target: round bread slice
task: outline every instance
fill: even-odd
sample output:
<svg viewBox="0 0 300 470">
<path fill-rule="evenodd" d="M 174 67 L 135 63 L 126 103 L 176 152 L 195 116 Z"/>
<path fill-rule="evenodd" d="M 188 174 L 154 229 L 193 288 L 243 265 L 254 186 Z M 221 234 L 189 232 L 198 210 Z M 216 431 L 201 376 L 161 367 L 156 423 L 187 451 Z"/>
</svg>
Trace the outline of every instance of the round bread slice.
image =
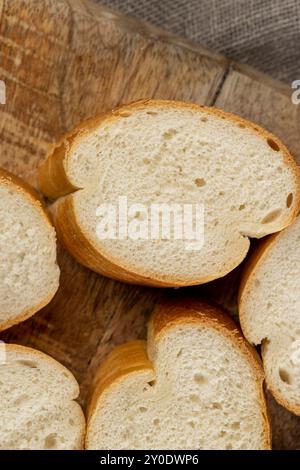
<svg viewBox="0 0 300 470">
<path fill-rule="evenodd" d="M 96 385 L 89 409 L 86 442 L 86 449 L 266 449 L 270 449 L 270 433 L 263 387 L 263 373 L 260 360 L 255 350 L 250 347 L 230 318 L 217 309 L 201 302 L 190 301 L 164 304 L 157 308 L 150 322 L 148 333 L 148 343 L 137 341 L 117 347 L 100 368 L 96 376 Z"/>
<path fill-rule="evenodd" d="M 296 165 L 285 146 L 274 136 L 256 125 L 220 110 L 179 102 L 147 100 L 127 105 L 82 124 L 60 142 L 40 169 L 40 186 L 45 195 L 58 201 L 55 205 L 55 218 L 58 234 L 65 245 L 79 262 L 104 275 L 127 282 L 160 286 L 178 286 L 204 283 L 224 275 L 241 263 L 249 249 L 249 237 L 260 237 L 280 230 L 292 222 L 299 207 L 299 173 Z M 202 222 L 200 209 L 204 207 L 204 241 L 201 234 Z M 192 213 L 192 226 L 183 218 L 185 209 L 187 214 Z M 159 210 L 166 216 L 158 221 L 156 217 Z"/>
<path fill-rule="evenodd" d="M 57 290 L 59 283 L 59 270 L 56 260 L 56 237 L 55 230 L 39 199 L 31 188 L 20 179 L 0 169 L 0 331 L 26 319 L 49 303 Z"/>
<path fill-rule="evenodd" d="M 246 337 L 252 344 L 262 344 L 262 353 L 267 385 L 278 402 L 296 414 L 300 415 L 300 218 L 298 217 L 294 223 L 279 234 L 269 237 L 254 253 L 246 266 L 240 289 L 239 300 L 239 310 L 241 326 Z"/>
<path fill-rule="evenodd" d="M 79 387 L 73 375 L 59 363 L 45 354 L 30 348 L 17 345 L 2 343 L 1 348 L 0 373 L 1 378 L 0 385 L 0 418 L 1 422 L 0 439 L 0 450 L 47 450 L 82 449 L 85 432 L 85 419 L 79 404 L 74 401 L 79 396 Z"/>
</svg>

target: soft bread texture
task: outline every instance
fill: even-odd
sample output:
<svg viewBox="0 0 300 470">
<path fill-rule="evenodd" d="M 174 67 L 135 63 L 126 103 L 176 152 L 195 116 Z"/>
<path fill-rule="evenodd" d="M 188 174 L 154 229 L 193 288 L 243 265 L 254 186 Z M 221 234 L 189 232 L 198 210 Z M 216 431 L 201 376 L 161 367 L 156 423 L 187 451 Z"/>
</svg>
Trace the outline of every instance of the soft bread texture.
<svg viewBox="0 0 300 470">
<path fill-rule="evenodd" d="M 56 260 L 56 236 L 54 228 L 38 197 L 30 187 L 17 177 L 0 169 L 0 330 L 3 330 L 29 317 L 49 303 L 58 288 L 59 282 L 59 270 Z"/>
<path fill-rule="evenodd" d="M 176 286 L 198 284 L 223 276 L 241 263 L 249 248 L 249 237 L 260 237 L 281 230 L 293 221 L 299 208 L 299 171 L 287 149 L 276 137 L 259 127 L 234 115 L 215 109 L 180 102 L 147 100 L 127 105 L 88 121 L 63 138 L 40 169 L 40 186 L 44 194 L 52 199 L 58 199 L 54 206 L 54 215 L 58 234 L 65 245 L 78 261 L 97 272 L 126 282 L 161 286 Z M 204 246 L 198 251 L 186 250 L 186 240 L 165 239 L 161 237 L 157 240 L 101 239 L 97 236 L 96 227 L 99 220 L 95 210 L 103 203 L 110 203 L 117 207 L 119 196 L 127 196 L 128 204 L 143 203 L 148 209 L 151 203 L 204 204 Z M 150 224 L 149 215 L 138 212 L 130 215 L 130 220 L 138 223 L 143 216 Z"/>
<path fill-rule="evenodd" d="M 79 405 L 74 400 L 78 397 L 79 387 L 73 375 L 59 363 L 45 354 L 33 349 L 17 345 L 5 344 L 6 358 L 0 365 L 0 417 L 1 421 L 0 440 L 0 450 L 26 450 L 82 449 L 85 431 L 85 421 L 83 413 Z"/>
<path fill-rule="evenodd" d="M 239 297 L 239 310 L 241 326 L 246 337 L 253 344 L 262 344 L 262 354 L 267 384 L 277 401 L 291 411 L 300 415 L 300 218 L 298 217 L 294 223 L 279 234 L 269 237 L 257 250 L 249 260 L 242 280 Z"/>
<path fill-rule="evenodd" d="M 218 309 L 198 301 L 182 301 L 174 303 L 164 303 L 157 308 L 150 322 L 148 333 L 148 342 L 136 341 L 117 347 L 100 368 L 96 377 L 96 385 L 89 409 L 86 442 L 86 449 L 270 449 L 270 431 L 263 388 L 263 374 L 260 361 L 255 351 L 246 342 L 232 320 Z"/>
</svg>

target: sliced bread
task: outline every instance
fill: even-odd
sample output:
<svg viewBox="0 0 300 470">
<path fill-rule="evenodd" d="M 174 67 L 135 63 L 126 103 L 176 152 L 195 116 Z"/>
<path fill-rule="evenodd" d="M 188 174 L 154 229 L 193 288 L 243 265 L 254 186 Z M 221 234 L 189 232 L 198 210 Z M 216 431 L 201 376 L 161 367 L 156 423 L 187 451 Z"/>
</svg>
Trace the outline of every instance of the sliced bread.
<svg viewBox="0 0 300 470">
<path fill-rule="evenodd" d="M 148 333 L 148 342 L 136 341 L 117 347 L 100 368 L 96 375 L 95 390 L 89 407 L 86 449 L 270 449 L 270 433 L 263 387 L 263 373 L 259 357 L 244 339 L 232 320 L 218 309 L 198 301 L 182 301 L 162 304 L 156 310 L 150 322 Z"/>
<path fill-rule="evenodd" d="M 58 235 L 77 260 L 97 272 L 127 282 L 160 286 L 176 286 L 200 284 L 225 275 L 240 263 L 246 255 L 249 247 L 249 237 L 260 237 L 280 230 L 292 222 L 299 208 L 299 174 L 296 164 L 285 146 L 273 135 L 261 128 L 236 116 L 217 109 L 179 102 L 147 100 L 127 105 L 84 123 L 62 139 L 40 169 L 40 185 L 44 194 L 52 199 L 58 199 L 55 205 L 54 214 Z M 167 214 L 170 231 L 163 234 L 164 222 L 160 219 L 158 236 L 152 236 L 154 204 L 166 205 L 171 212 L 173 204 L 192 207 L 194 228 L 199 220 L 199 232 L 186 235 L 184 223 L 180 226 L 184 235 L 179 236 L 171 215 Z M 109 203 L 116 211 L 117 229 L 113 230 L 110 222 L 100 237 L 98 228 L 104 217 L 99 215 L 99 209 Z M 204 207 L 204 244 L 191 245 L 188 235 L 199 241 L 201 218 L 196 216 L 196 204 Z M 128 213 L 125 218 L 133 233 L 123 228 L 125 208 L 118 220 L 120 197 L 126 198 Z M 137 208 L 132 204 L 143 204 Z"/>
<path fill-rule="evenodd" d="M 73 375 L 59 363 L 45 354 L 33 349 L 21 346 L 9 344 L 1 346 L 1 351 L 0 374 L 1 378 L 0 387 L 0 418 L 1 422 L 0 439 L 0 450 L 26 450 L 82 449 L 85 431 L 85 421 L 83 413 L 79 405 L 74 400 L 78 397 L 79 387 Z"/>
<path fill-rule="evenodd" d="M 59 270 L 56 260 L 56 236 L 54 228 L 40 201 L 31 188 L 20 179 L 0 169 L 0 330 L 5 329 L 29 317 L 48 303 L 54 295 L 58 287 L 59 281 Z"/>
<path fill-rule="evenodd" d="M 277 401 L 291 411 L 300 415 L 300 217 L 293 224 L 280 233 L 272 236 L 262 243 L 249 260 L 242 279 L 239 298 L 239 310 L 241 326 L 246 337 L 253 344 L 262 344 L 262 354 L 267 384 Z"/>
</svg>

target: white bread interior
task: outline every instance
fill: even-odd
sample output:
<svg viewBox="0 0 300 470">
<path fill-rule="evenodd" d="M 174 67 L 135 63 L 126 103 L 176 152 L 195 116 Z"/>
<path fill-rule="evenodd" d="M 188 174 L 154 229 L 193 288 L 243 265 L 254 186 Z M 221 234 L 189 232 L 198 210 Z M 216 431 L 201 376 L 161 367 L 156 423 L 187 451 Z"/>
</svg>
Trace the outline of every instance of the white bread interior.
<svg viewBox="0 0 300 470">
<path fill-rule="evenodd" d="M 267 384 L 275 397 L 280 403 L 294 413 L 300 414 L 300 217 L 295 222 L 279 234 L 273 236 L 254 256 L 245 275 L 246 279 L 242 284 L 239 307 L 241 326 L 246 337 L 253 344 L 262 344 L 262 352 Z"/>
<path fill-rule="evenodd" d="M 0 330 L 4 329 L 27 318 L 48 303 L 56 292 L 59 282 L 59 270 L 56 260 L 56 237 L 55 230 L 39 201 L 22 182 L 12 175 L 0 171 Z"/>
<path fill-rule="evenodd" d="M 45 354 L 33 349 L 10 344 L 5 346 L 6 356 L 1 355 L 0 372 L 0 419 L 1 423 L 0 436 L 0 450 L 49 450 L 82 449 L 85 431 L 85 420 L 81 408 L 74 400 L 78 397 L 79 387 L 73 375 L 59 363 Z"/>
<path fill-rule="evenodd" d="M 299 207 L 299 175 L 296 165 L 285 146 L 275 137 L 259 127 L 230 114 L 218 110 L 185 103 L 149 100 L 128 105 L 83 124 L 61 142 L 47 162 L 41 168 L 41 189 L 49 197 L 56 198 L 63 195 L 58 204 L 67 198 L 71 204 L 77 224 L 84 239 L 76 243 L 78 236 L 67 228 L 69 213 L 64 209 L 58 222 L 65 244 L 77 259 L 96 271 L 124 281 L 165 286 L 187 285 L 203 283 L 225 275 L 240 263 L 246 255 L 249 247 L 249 237 L 260 237 L 281 230 L 293 220 Z M 128 204 L 141 203 L 149 207 L 151 203 L 205 204 L 204 247 L 199 251 L 185 250 L 186 240 L 152 240 L 112 239 L 100 240 L 95 230 L 99 219 L 95 210 L 103 203 L 112 203 L 116 208 L 119 196 L 127 196 Z M 81 245 L 88 244 L 106 260 L 96 264 L 92 255 L 83 257 Z M 139 222 L 145 215 L 137 211 L 128 218 Z M 107 261 L 114 267 L 107 269 Z M 66 195 L 72 188 L 77 191 Z"/>
<path fill-rule="evenodd" d="M 116 349 L 99 370 L 99 378 L 90 407 L 86 443 L 87 449 L 268 449 L 270 445 L 270 434 L 262 388 L 263 376 L 260 363 L 237 329 L 222 313 L 203 304 L 182 307 L 170 306 L 163 329 L 156 330 L 155 323 L 160 321 L 158 315 L 165 316 L 166 308 L 158 312 L 150 325 L 147 348 L 144 352 L 144 364 L 141 358 L 145 345 L 141 342 L 128 343 Z"/>
</svg>

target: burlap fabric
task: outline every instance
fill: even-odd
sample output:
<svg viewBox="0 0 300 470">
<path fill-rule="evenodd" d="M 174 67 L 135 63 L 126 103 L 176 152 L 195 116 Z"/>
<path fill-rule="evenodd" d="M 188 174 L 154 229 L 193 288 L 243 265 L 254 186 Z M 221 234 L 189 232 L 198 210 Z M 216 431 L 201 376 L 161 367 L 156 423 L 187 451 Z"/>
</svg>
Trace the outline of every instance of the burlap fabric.
<svg viewBox="0 0 300 470">
<path fill-rule="evenodd" d="M 245 63 L 288 83 L 296 79 L 300 79 L 300 0 L 98 0 L 98 2 L 135 17 L 149 22 L 179 35 L 183 36 L 219 52 L 240 62 Z"/>
</svg>

